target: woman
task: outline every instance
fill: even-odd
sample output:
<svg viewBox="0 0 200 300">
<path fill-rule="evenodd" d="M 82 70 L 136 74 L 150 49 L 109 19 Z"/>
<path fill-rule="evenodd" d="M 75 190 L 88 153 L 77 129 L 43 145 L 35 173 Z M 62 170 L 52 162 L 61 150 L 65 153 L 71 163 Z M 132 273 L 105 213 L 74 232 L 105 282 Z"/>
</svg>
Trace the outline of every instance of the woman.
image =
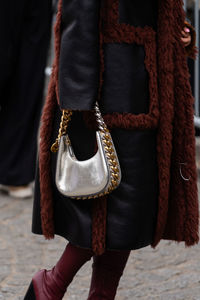
<svg viewBox="0 0 200 300">
<path fill-rule="evenodd" d="M 61 258 L 52 270 L 38 272 L 33 278 L 25 299 L 62 299 L 67 288 L 80 267 L 93 256 L 93 271 L 88 299 L 114 299 L 119 281 L 125 267 L 130 251 L 150 245 L 154 248 L 161 239 L 184 241 L 187 246 L 191 246 L 198 242 L 198 219 L 197 176 L 195 162 L 195 144 L 193 120 L 193 100 L 189 83 L 189 77 L 186 59 L 188 55 L 195 57 L 194 36 L 193 28 L 188 24 L 184 25 L 185 17 L 181 0 L 154 0 L 132 1 L 128 0 L 64 1 L 59 3 L 56 27 L 56 57 L 42 120 L 39 168 L 40 179 L 36 185 L 33 218 L 33 233 L 42 234 L 48 239 L 57 234 L 66 238 L 69 242 Z M 50 153 L 51 144 L 57 137 L 62 109 L 74 110 L 68 130 L 76 155 L 80 159 L 85 159 L 93 155 L 95 142 L 95 124 L 91 112 L 97 99 L 105 120 L 111 132 L 119 159 L 122 172 L 122 180 L 120 186 L 108 196 L 93 200 L 80 201 L 64 197 L 57 190 L 54 179 L 55 173 L 56 155 Z"/>
</svg>

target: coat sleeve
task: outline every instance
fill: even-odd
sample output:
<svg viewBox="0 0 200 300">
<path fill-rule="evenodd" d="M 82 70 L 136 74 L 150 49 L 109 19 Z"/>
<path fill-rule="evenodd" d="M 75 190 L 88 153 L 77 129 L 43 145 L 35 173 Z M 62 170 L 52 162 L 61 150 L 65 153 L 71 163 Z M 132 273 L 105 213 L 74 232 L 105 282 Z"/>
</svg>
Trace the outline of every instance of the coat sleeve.
<svg viewBox="0 0 200 300">
<path fill-rule="evenodd" d="M 189 22 L 185 21 L 185 26 L 189 28 L 190 29 L 191 37 L 191 41 L 190 45 L 185 48 L 186 50 L 187 55 L 191 58 L 195 59 L 197 53 L 196 40 L 196 32 L 194 28 Z"/>
<path fill-rule="evenodd" d="M 59 100 L 61 109 L 80 110 L 91 110 L 96 100 L 98 95 L 100 62 L 99 53 L 99 29 L 100 7 L 100 0 L 63 0 L 62 5 L 61 41 L 60 48 L 59 71 L 58 78 Z"/>
</svg>

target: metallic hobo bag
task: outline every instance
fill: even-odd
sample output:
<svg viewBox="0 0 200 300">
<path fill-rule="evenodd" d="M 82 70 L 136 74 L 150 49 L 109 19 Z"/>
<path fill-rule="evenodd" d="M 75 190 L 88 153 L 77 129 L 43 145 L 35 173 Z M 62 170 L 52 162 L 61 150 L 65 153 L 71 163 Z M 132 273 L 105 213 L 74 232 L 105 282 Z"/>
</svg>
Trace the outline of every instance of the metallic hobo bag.
<svg viewBox="0 0 200 300">
<path fill-rule="evenodd" d="M 51 148 L 52 152 L 58 151 L 56 169 L 56 186 L 60 193 L 68 197 L 78 199 L 90 199 L 100 197 L 108 194 L 119 186 L 121 179 L 121 172 L 119 163 L 115 148 L 111 136 L 103 119 L 97 103 L 96 102 L 94 109 L 95 114 L 98 125 L 98 131 L 96 131 L 96 135 L 98 150 L 96 154 L 90 159 L 83 161 L 78 161 L 74 153 L 67 131 L 67 127 L 72 115 L 72 112 L 68 110 L 63 110 L 58 137 L 56 141 Z"/>
</svg>

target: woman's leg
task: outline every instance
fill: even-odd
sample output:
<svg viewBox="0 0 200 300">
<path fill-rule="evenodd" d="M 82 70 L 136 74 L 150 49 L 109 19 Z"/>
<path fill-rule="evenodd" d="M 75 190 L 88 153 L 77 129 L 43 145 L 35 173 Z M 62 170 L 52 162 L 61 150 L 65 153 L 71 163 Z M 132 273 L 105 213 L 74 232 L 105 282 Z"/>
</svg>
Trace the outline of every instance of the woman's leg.
<svg viewBox="0 0 200 300">
<path fill-rule="evenodd" d="M 66 248 L 61 257 L 55 266 L 52 270 L 46 272 L 46 286 L 47 290 L 50 289 L 51 291 L 55 288 L 56 291 L 57 287 L 65 293 L 66 289 L 72 281 L 74 277 L 78 271 L 86 262 L 90 260 L 94 253 L 90 250 L 77 247 L 69 243 L 66 247 Z"/>
<path fill-rule="evenodd" d="M 89 293 L 88 300 L 113 300 L 115 297 L 118 285 L 123 272 L 130 254 L 130 251 L 107 251 L 102 255 L 98 256 L 94 256 L 93 260 L 94 260 L 92 267 L 93 267 L 93 271 L 92 276 L 90 289 Z"/>
<path fill-rule="evenodd" d="M 65 293 L 67 288 L 72 281 L 75 275 L 82 266 L 88 261 L 89 261 L 94 254 L 92 250 L 80 248 L 73 245 L 69 243 L 63 253 L 61 257 L 57 263 L 52 270 L 42 270 L 35 274 L 32 280 L 32 283 L 24 299 L 27 300 L 33 299 L 40 300 L 50 300 L 48 299 L 61 300 Z"/>
</svg>

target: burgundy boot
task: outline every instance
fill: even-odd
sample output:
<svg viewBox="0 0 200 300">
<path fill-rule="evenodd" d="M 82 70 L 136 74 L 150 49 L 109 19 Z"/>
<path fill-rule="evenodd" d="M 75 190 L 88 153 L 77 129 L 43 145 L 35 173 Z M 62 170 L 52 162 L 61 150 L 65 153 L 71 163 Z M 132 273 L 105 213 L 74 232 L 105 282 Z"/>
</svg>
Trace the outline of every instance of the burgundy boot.
<svg viewBox="0 0 200 300">
<path fill-rule="evenodd" d="M 67 288 L 72 281 L 75 275 L 82 266 L 84 264 L 93 257 L 93 252 L 90 250 L 76 247 L 69 243 L 60 259 L 56 265 L 53 269 L 48 271 L 46 270 L 42 270 L 36 273 L 32 279 L 31 283 L 27 292 L 25 296 L 24 300 L 61 300 L 65 293 Z"/>
<path fill-rule="evenodd" d="M 99 256 L 94 256 L 94 261 L 92 266 L 93 270 L 89 295 L 87 300 L 113 300 L 115 297 L 120 279 L 122 275 L 128 259 L 130 251 L 106 251 L 103 255 Z"/>
</svg>

